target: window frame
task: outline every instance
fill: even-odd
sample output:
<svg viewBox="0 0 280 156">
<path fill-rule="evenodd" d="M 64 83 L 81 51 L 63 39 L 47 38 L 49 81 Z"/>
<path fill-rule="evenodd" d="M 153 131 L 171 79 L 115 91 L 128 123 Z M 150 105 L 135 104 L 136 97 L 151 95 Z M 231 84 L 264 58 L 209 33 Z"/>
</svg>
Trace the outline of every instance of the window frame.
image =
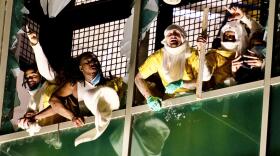
<svg viewBox="0 0 280 156">
<path fill-rule="evenodd" d="M 266 155 L 267 136 L 268 126 L 269 104 L 270 87 L 272 86 L 280 84 L 280 76 L 271 78 L 271 72 L 272 56 L 273 44 L 267 44 L 267 51 L 265 71 L 265 75 L 264 80 L 257 81 L 240 85 L 225 88 L 202 93 L 202 98 L 197 100 L 196 95 L 194 95 L 165 100 L 163 103 L 163 108 L 167 108 L 175 106 L 187 105 L 195 101 L 219 97 L 239 92 L 242 92 L 259 88 L 263 88 L 263 101 L 261 131 L 261 136 L 259 154 L 261 156 Z M 132 36 L 131 58 L 129 64 L 129 74 L 127 95 L 126 108 L 118 111 L 114 111 L 111 118 L 119 118 L 124 117 L 125 121 L 122 154 L 124 156 L 130 155 L 132 128 L 132 120 L 134 115 L 151 111 L 147 105 L 136 106 L 132 107 L 135 86 L 134 83 L 134 76 L 136 72 L 136 55 L 139 48 L 138 43 L 139 33 L 133 33 Z M 9 35 L 11 22 L 10 21 L 12 14 L 12 9 L 13 1 L 11 0 L 0 1 L 2 8 L 2 3 L 5 3 L 5 9 L 0 9 L 0 13 L 4 13 L 4 17 L 0 16 L 0 21 L 5 21 L 4 23 L 0 23 L 0 34 L 2 38 L 0 45 L 3 45 L 0 50 L 1 61 L 0 64 L 0 75 L 5 75 L 6 71 L 6 67 L 8 50 Z M 34 135 L 40 135 L 61 130 L 73 128 L 71 121 L 66 122 L 43 127 L 40 132 Z M 13 133 L 0 136 L 0 144 L 20 139 L 31 137 L 24 131 Z M 141 0 L 136 0 L 134 6 L 133 32 L 139 32 L 139 25 L 141 5 Z M 268 23 L 275 23 L 275 19 L 276 1 L 269 1 L 269 10 Z M 5 77 L 0 77 L 0 109 L 2 110 L 5 82 Z M 273 43 L 273 38 L 274 24 L 268 24 L 268 30 L 267 43 Z M 94 117 L 89 117 L 86 121 L 88 125 L 94 123 Z M 2 117 L 2 112 L 1 110 L 0 115 Z"/>
</svg>

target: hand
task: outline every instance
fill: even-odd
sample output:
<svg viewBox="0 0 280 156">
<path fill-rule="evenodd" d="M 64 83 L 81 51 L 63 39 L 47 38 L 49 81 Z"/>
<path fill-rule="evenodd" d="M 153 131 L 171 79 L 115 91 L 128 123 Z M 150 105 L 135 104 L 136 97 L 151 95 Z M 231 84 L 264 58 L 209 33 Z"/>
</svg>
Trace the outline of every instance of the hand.
<svg viewBox="0 0 280 156">
<path fill-rule="evenodd" d="M 161 99 L 157 97 L 149 96 L 147 99 L 147 103 L 150 108 L 154 111 L 158 111 L 161 110 L 161 102 L 162 100 Z"/>
<path fill-rule="evenodd" d="M 247 51 L 253 55 L 253 56 L 247 55 L 243 55 L 246 59 L 247 57 L 247 60 L 243 61 L 251 67 L 249 68 L 259 68 L 261 67 L 263 63 L 263 59 L 260 58 L 256 56 L 254 52 L 249 50 Z"/>
<path fill-rule="evenodd" d="M 243 65 L 243 61 L 241 61 L 242 56 L 240 55 L 233 60 L 232 61 L 232 72 L 235 73 L 236 73 L 239 68 Z"/>
<path fill-rule="evenodd" d="M 196 41 L 196 43 L 198 50 L 200 50 L 202 46 L 206 45 L 207 41 L 207 36 L 199 35 Z"/>
<path fill-rule="evenodd" d="M 226 6 L 226 10 L 232 15 L 229 19 L 230 21 L 233 20 L 240 20 L 244 15 L 243 11 L 237 7 L 227 8 Z"/>
<path fill-rule="evenodd" d="M 36 119 L 35 121 L 34 116 L 30 117 L 26 117 L 20 118 L 18 121 L 18 125 L 17 123 L 18 127 L 19 127 L 23 129 L 28 129 L 32 123 L 36 122 Z"/>
<path fill-rule="evenodd" d="M 26 29 L 27 33 L 26 33 L 30 42 L 31 47 L 32 46 L 34 46 L 38 43 L 38 39 L 37 36 L 35 32 L 30 32 L 28 26 L 26 26 Z"/>
<path fill-rule="evenodd" d="M 79 117 L 76 117 L 74 116 L 71 121 L 72 121 L 72 122 L 76 127 L 80 127 L 84 125 L 84 121 L 83 118 Z"/>
<path fill-rule="evenodd" d="M 184 81 L 182 80 L 177 80 L 179 81 L 175 81 L 168 84 L 165 88 L 165 93 L 172 94 L 179 88 L 182 88 L 184 83 Z"/>
</svg>

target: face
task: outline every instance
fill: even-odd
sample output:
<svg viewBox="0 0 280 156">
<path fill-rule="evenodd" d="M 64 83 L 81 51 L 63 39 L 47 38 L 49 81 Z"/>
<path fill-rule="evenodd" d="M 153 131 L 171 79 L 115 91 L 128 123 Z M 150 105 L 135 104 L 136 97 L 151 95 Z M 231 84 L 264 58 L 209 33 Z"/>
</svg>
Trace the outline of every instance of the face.
<svg viewBox="0 0 280 156">
<path fill-rule="evenodd" d="M 93 55 L 90 55 L 83 57 L 80 62 L 80 70 L 86 78 L 87 77 L 91 77 L 92 80 L 96 75 L 97 74 L 99 69 L 98 64 L 98 59 L 92 56 Z"/>
<path fill-rule="evenodd" d="M 41 77 L 38 71 L 36 71 L 33 69 L 27 69 L 29 70 L 25 71 L 24 76 L 28 86 L 30 90 L 34 90 L 35 89 L 39 86 L 41 79 Z"/>
<path fill-rule="evenodd" d="M 181 45 L 182 43 L 182 38 L 181 34 L 178 30 L 174 29 L 170 30 L 169 30 L 166 36 L 165 35 L 166 41 L 168 46 L 172 48 L 175 48 Z"/>
</svg>

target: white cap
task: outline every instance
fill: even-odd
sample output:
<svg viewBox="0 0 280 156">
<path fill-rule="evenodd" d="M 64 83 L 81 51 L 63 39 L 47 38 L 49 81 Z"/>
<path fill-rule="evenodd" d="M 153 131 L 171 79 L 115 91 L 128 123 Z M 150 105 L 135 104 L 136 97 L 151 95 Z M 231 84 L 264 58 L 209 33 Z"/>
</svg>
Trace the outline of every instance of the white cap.
<svg viewBox="0 0 280 156">
<path fill-rule="evenodd" d="M 166 38 L 167 35 L 170 30 L 174 30 L 174 29 L 179 31 L 181 35 L 181 38 L 182 42 L 185 42 L 187 37 L 187 34 L 182 27 L 176 24 L 172 24 L 170 25 L 165 29 L 164 34 L 164 39 L 160 42 L 163 44 L 167 43 L 166 42 L 165 38 Z"/>
</svg>

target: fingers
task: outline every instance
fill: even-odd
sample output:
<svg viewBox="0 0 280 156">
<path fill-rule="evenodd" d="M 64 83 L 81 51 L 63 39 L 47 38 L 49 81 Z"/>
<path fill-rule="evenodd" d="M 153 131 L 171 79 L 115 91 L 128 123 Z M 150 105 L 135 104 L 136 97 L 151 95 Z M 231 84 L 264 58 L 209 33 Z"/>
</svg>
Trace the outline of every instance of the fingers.
<svg viewBox="0 0 280 156">
<path fill-rule="evenodd" d="M 243 61 L 238 61 L 236 62 L 232 62 L 232 68 L 231 66 L 232 72 L 236 73 L 235 72 L 243 65 Z"/>
<path fill-rule="evenodd" d="M 34 46 L 38 43 L 38 39 L 36 33 L 32 32 L 33 33 L 28 33 L 27 35 L 30 42 L 31 46 Z"/>
<path fill-rule="evenodd" d="M 260 61 L 258 60 L 245 60 L 244 62 L 248 64 L 251 63 L 256 63 Z"/>
<path fill-rule="evenodd" d="M 35 32 L 31 32 L 28 26 L 26 24 L 25 28 L 26 26 L 26 33 L 31 45 L 32 46 L 36 45 L 38 43 L 37 34 Z"/>
<path fill-rule="evenodd" d="M 248 59 L 259 60 L 259 58 L 255 56 L 245 55 L 242 56 Z"/>
<path fill-rule="evenodd" d="M 207 36 L 205 36 L 199 35 L 197 39 L 197 42 L 207 42 Z"/>
<path fill-rule="evenodd" d="M 229 20 L 236 20 L 241 19 L 244 15 L 243 11 L 239 8 L 237 7 L 230 7 L 232 8 L 225 7 L 225 9 L 233 16 L 229 17 Z"/>
<path fill-rule="evenodd" d="M 159 104 L 157 103 L 158 104 L 155 103 L 152 108 L 153 111 L 157 111 L 161 110 L 161 108 Z"/>
<path fill-rule="evenodd" d="M 19 126 L 17 127 L 23 128 L 23 120 L 21 119 L 19 119 L 17 125 Z"/>
<path fill-rule="evenodd" d="M 152 111 L 157 111 L 161 110 L 160 102 L 158 101 L 156 102 L 155 102 L 148 104 L 148 105 Z"/>
<path fill-rule="evenodd" d="M 260 60 L 247 60 L 243 62 L 247 63 L 251 68 L 257 67 L 261 67 L 262 65 L 262 61 Z"/>
<path fill-rule="evenodd" d="M 249 50 L 246 51 L 251 55 L 249 56 L 257 56 L 256 52 Z"/>
<path fill-rule="evenodd" d="M 238 13 L 242 18 L 244 15 L 243 11 L 239 8 L 237 7 L 233 7 L 235 8 L 235 12 Z"/>
<path fill-rule="evenodd" d="M 25 26 L 26 30 L 26 33 L 29 33 L 29 29 L 28 25 Z"/>
<path fill-rule="evenodd" d="M 234 7 L 230 8 L 226 7 L 224 8 L 231 14 L 235 13 L 234 12 L 234 8 L 233 10 Z"/>
<path fill-rule="evenodd" d="M 29 128 L 31 123 L 32 123 L 30 119 L 31 118 L 27 118 L 25 117 L 18 120 L 18 127 L 22 128 L 23 129 L 28 129 Z"/>
<path fill-rule="evenodd" d="M 241 66 L 243 63 L 243 61 L 240 61 L 236 62 L 232 62 L 232 66 Z"/>
<path fill-rule="evenodd" d="M 236 53 L 235 57 L 237 57 L 233 60 L 231 61 L 233 62 L 237 62 L 238 61 L 243 57 L 241 55 L 237 56 L 239 54 Z"/>
<path fill-rule="evenodd" d="M 84 122 L 81 117 L 73 117 L 72 121 L 73 123 L 76 127 L 80 127 L 84 125 Z"/>
<path fill-rule="evenodd" d="M 35 39 L 37 39 L 37 37 L 36 33 L 32 32 L 31 33 L 27 33 L 28 39 L 31 41 Z"/>
<path fill-rule="evenodd" d="M 241 13 L 242 12 L 241 9 L 240 9 L 237 7 L 230 7 L 232 8 L 225 7 L 225 8 L 230 14 Z"/>
</svg>

